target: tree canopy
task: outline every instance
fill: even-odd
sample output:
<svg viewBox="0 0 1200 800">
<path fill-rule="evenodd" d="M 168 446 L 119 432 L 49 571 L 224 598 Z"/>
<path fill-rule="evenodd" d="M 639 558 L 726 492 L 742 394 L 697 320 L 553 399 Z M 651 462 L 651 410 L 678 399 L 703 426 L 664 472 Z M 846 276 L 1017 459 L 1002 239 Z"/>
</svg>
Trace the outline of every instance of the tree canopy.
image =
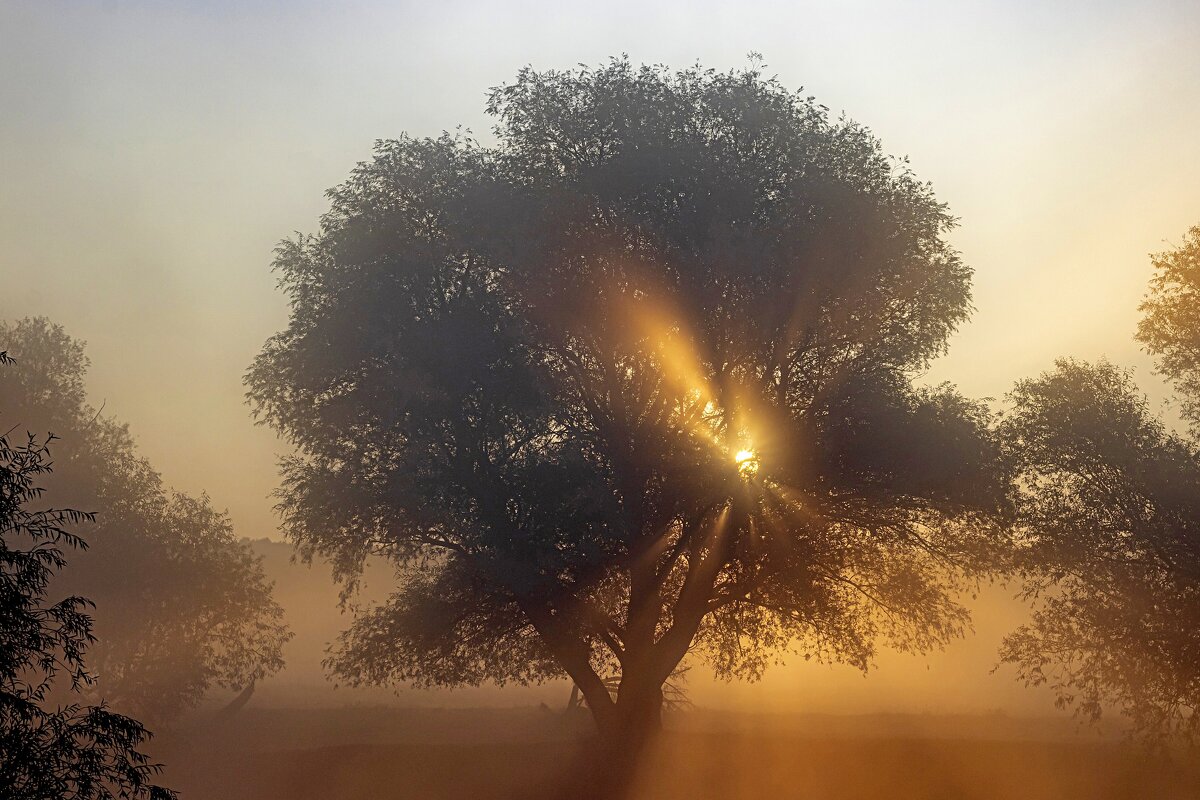
<svg viewBox="0 0 1200 800">
<path fill-rule="evenodd" d="M 88 550 L 77 554 L 55 580 L 55 590 L 86 596 L 96 602 L 95 627 L 98 639 L 88 661 L 98 680 L 83 689 L 94 699 L 102 697 L 118 709 L 161 724 L 196 703 L 212 685 L 238 689 L 282 667 L 281 647 L 289 636 L 262 570 L 248 546 L 238 540 L 226 515 L 214 509 L 206 496 L 194 497 L 166 489 L 157 471 L 138 453 L 129 429 L 88 404 L 84 384 L 88 363 L 83 344 L 43 317 L 0 324 L 0 340 L 15 359 L 0 382 L 0 408 L 11 425 L 58 436 L 54 472 L 47 485 L 63 502 L 96 514 Z"/>
<path fill-rule="evenodd" d="M 1141 306 L 1143 316 L 1138 329 L 1138 338 L 1150 352 L 1157 356 L 1160 371 L 1177 384 L 1182 402 L 1183 411 L 1194 427 L 1193 433 L 1200 431 L 1200 224 L 1190 229 L 1180 246 L 1151 256 L 1155 273 L 1151 281 L 1149 295 Z"/>
<path fill-rule="evenodd" d="M 1037 601 L 1033 619 L 1005 641 L 1002 655 L 1028 683 L 1052 685 L 1060 702 L 1097 721 L 1111 707 L 1128 717 L 1137 736 L 1160 742 L 1179 736 L 1195 740 L 1200 728 L 1200 635 L 1200 454 L 1195 436 L 1200 420 L 1200 227 L 1193 227 L 1178 248 L 1150 256 L 1154 270 L 1137 337 L 1158 360 L 1158 370 L 1174 382 L 1184 418 L 1192 424 L 1191 437 L 1174 432 L 1151 408 L 1129 373 L 1104 362 L 1059 361 L 1053 371 L 1018 384 L 1011 397 L 1013 409 L 999 430 L 1015 474 L 1013 505 L 1026 595 Z"/>
<path fill-rule="evenodd" d="M 694 67 L 677 72 L 615 60 L 596 69 L 521 73 L 489 94 L 495 144 L 486 146 L 466 134 L 382 141 L 331 198 L 318 233 L 282 242 L 274 264 L 292 306 L 288 328 L 269 340 L 246 378 L 257 413 L 293 441 L 297 453 L 284 463 L 281 505 L 286 531 L 305 554 L 329 556 L 351 588 L 368 554 L 385 555 L 397 565 L 397 589 L 388 602 L 357 619 L 330 663 L 350 680 L 455 684 L 571 676 L 603 731 L 654 726 L 664 681 L 690 653 L 726 677 L 755 677 L 786 652 L 868 666 L 880 640 L 916 650 L 933 647 L 962 632 L 969 621 L 956 593 L 993 562 L 1002 533 L 991 517 L 1006 501 L 985 408 L 948 388 L 916 388 L 912 382 L 969 313 L 970 271 L 944 239 L 954 220 L 904 162 L 887 156 L 869 131 L 751 69 L 724 73 Z"/>
<path fill-rule="evenodd" d="M 83 548 L 84 541 L 66 528 L 90 521 L 90 514 L 61 508 L 30 509 L 41 501 L 42 490 L 37 481 L 51 470 L 46 440 L 33 437 L 14 445 L 7 435 L 0 437 L 0 797 L 33 800 L 135 798 L 172 800 L 174 793 L 151 783 L 159 768 L 138 749 L 151 736 L 139 722 L 102 706 L 86 706 L 74 701 L 56 707 L 49 698 L 56 684 L 65 684 L 69 695 L 92 683 L 93 678 L 83 661 L 92 642 L 91 601 L 74 595 L 50 604 L 46 597 L 52 577 L 65 564 L 64 547 Z M 0 363 L 8 364 L 6 354 L 0 352 Z"/>
<path fill-rule="evenodd" d="M 1062 703 L 1098 720 L 1107 705 L 1129 716 L 1138 735 L 1156 739 L 1174 734 L 1196 735 L 1200 692 L 1200 456 L 1192 444 L 1169 430 L 1152 411 L 1128 373 L 1108 364 L 1061 360 L 1052 372 L 1019 383 L 1013 393 L 1014 408 L 1001 426 L 1001 434 L 1016 469 L 1014 508 L 1026 596 L 1038 600 L 1032 621 L 1006 639 L 1001 656 L 1029 683 L 1051 685 Z"/>
</svg>

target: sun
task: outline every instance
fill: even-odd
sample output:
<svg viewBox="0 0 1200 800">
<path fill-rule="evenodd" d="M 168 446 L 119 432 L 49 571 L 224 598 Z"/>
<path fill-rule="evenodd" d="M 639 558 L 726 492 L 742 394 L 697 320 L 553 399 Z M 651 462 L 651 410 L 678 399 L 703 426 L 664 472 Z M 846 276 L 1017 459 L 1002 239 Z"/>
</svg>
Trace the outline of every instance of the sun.
<svg viewBox="0 0 1200 800">
<path fill-rule="evenodd" d="M 759 467 L 759 461 L 757 453 L 753 450 L 749 449 L 743 449 L 738 451 L 734 456 L 734 460 L 740 475 L 744 478 L 752 478 L 757 474 Z"/>
</svg>

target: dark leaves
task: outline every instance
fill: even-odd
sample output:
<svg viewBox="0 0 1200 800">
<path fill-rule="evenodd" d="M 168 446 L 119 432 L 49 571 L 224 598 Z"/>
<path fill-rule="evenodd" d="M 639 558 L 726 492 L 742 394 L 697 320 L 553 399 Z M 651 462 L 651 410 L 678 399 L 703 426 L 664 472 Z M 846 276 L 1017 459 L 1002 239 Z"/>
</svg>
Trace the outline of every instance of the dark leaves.
<svg viewBox="0 0 1200 800">
<path fill-rule="evenodd" d="M 169 800 L 175 793 L 151 783 L 160 768 L 137 749 L 151 737 L 141 723 L 100 706 L 84 706 L 74 703 L 53 708 L 48 698 L 56 684 L 65 684 L 69 692 L 77 692 L 94 681 L 84 664 L 84 653 L 93 641 L 90 601 L 74 596 L 50 605 L 45 598 L 50 580 L 65 563 L 62 547 L 82 548 L 82 541 L 63 527 L 90 519 L 90 515 L 68 510 L 29 510 L 42 494 L 35 481 L 49 473 L 49 456 L 45 444 L 33 438 L 16 447 L 0 436 L 0 796 L 34 800 L 136 798 Z"/>
<path fill-rule="evenodd" d="M 1006 640 L 1002 655 L 1029 684 L 1051 683 L 1063 702 L 1096 719 L 1106 703 L 1123 711 L 1143 736 L 1196 735 L 1198 718 L 1192 713 L 1200 698 L 1200 506 L 1200 459 L 1188 443 L 1168 431 L 1124 372 L 1111 365 L 1062 360 L 1051 373 L 1019 383 L 1012 395 L 1014 406 L 1001 427 L 1002 439 L 1019 478 L 1014 485 L 1019 557 L 1027 594 L 1038 602 L 1033 620 Z"/>
<path fill-rule="evenodd" d="M 770 651 L 801 639 L 822 653 L 865 666 L 878 637 L 916 648 L 935 646 L 962 631 L 966 618 L 953 593 L 992 561 L 996 529 L 984 520 L 1004 499 L 985 411 L 949 390 L 917 391 L 910 382 L 969 312 L 969 272 L 943 237 L 954 222 L 929 188 L 883 151 L 870 132 L 752 70 L 726 73 L 641 67 L 620 58 L 595 69 L 521 73 L 489 96 L 497 143 L 487 148 L 465 136 L 386 141 L 336 190 L 318 234 L 281 245 L 275 265 L 293 306 L 288 328 L 270 340 L 246 376 L 255 411 L 296 445 L 280 495 L 286 528 L 305 554 L 330 556 L 349 586 L 371 553 L 393 559 L 401 587 L 390 603 L 360 618 L 331 662 L 340 673 L 359 679 L 453 683 L 542 677 L 569 664 L 606 671 L 627 645 L 683 655 L 695 634 L 727 674 L 757 674 Z M 747 482 L 732 459 L 751 436 L 762 468 Z"/>
</svg>

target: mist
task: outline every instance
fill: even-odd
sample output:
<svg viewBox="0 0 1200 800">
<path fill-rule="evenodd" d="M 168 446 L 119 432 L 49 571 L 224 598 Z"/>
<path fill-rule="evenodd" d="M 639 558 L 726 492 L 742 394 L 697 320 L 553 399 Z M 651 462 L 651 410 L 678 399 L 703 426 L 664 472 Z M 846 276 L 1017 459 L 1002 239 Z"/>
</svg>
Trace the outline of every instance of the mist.
<svg viewBox="0 0 1200 800">
<path fill-rule="evenodd" d="M 955 447 L 979 419 L 944 397 L 931 395 L 946 383 L 992 415 L 978 425 L 981 439 L 1001 436 L 1022 402 L 1008 393 L 1066 356 L 1127 371 L 1130 397 L 1144 397 L 1145 428 L 1163 432 L 1158 453 L 1190 453 L 1162 484 L 1189 486 L 1196 456 L 1187 381 L 1138 335 L 1157 254 L 1187 249 L 1188 231 L 1200 221 L 1200 10 L 1193 3 L 0 3 L 0 327 L 19 388 L 0 387 L 0 425 L 51 434 L 47 504 L 77 506 L 100 516 L 91 554 L 70 555 L 50 596 L 94 595 L 99 679 L 91 700 L 139 674 L 105 636 L 209 646 L 197 629 L 218 630 L 246 644 L 235 658 L 170 665 L 169 652 L 145 660 L 172 699 L 105 701 L 148 724 L 158 737 L 146 745 L 165 768 L 157 780 L 186 797 L 582 797 L 572 780 L 594 734 L 574 676 L 530 645 L 528 665 L 477 669 L 467 659 L 423 680 L 422 670 L 342 637 L 401 587 L 422 585 L 437 559 L 360 543 L 339 550 L 332 530 L 387 528 L 349 490 L 327 488 L 334 522 L 314 521 L 325 497 L 277 494 L 323 477 L 280 465 L 299 453 L 310 465 L 331 457 L 315 432 L 343 419 L 317 413 L 325 356 L 297 347 L 282 358 L 267 342 L 298 320 L 294 277 L 324 262 L 280 242 L 326 235 L 327 193 L 384 159 L 376 143 L 444 135 L 485 148 L 509 147 L 513 134 L 487 112 L 489 90 L 516 82 L 522 68 L 562 71 L 620 60 L 722 73 L 759 61 L 762 79 L 816 100 L 832 127 L 845 117 L 929 186 L 948 217 L 934 238 L 970 269 L 962 320 L 904 365 L 903 403 L 923 421 L 961 412 Z M 877 634 L 862 666 L 852 645 L 782 651 L 741 673 L 719 662 L 687 664 L 678 680 L 686 701 L 664 710 L 667 737 L 650 744 L 623 793 L 635 797 L 1188 797 L 1200 786 L 1194 751 L 1169 740 L 1147 748 L 1134 732 L 1146 721 L 1109 705 L 1098 723 L 1003 654 L 1007 636 L 1034 620 L 1029 563 L 992 554 L 943 587 L 947 606 L 905 652 L 884 643 L 885 621 L 861 622 Z M 754 416 L 728 398 L 752 393 L 712 368 L 717 315 L 657 275 L 630 291 L 658 325 L 694 345 L 685 395 L 696 416 Z M 549 230 L 553 205 L 465 193 L 463 238 L 536 263 L 519 225 Z M 357 404 L 358 425 L 382 425 L 375 401 L 390 391 L 408 412 L 457 349 L 402 366 Z M 59 346 L 81 357 L 71 379 L 39 393 L 41 341 L 20 320 L 62 326 Z M 594 292 L 600 322 L 537 307 L 531 325 L 609 331 L 639 317 Z M 364 331 L 392 312 L 371 307 L 416 291 L 382 282 L 329 292 L 361 298 Z M 599 348 L 651 360 L 669 384 L 668 333 L 633 346 L 616 334 Z M 124 621 L 140 603 L 202 607 L 178 629 Z M 754 427 L 706 420 L 702 436 L 735 451 Z M 764 483 L 779 450 L 826 434 L 754 441 Z M 955 479 L 929 493 L 956 513 L 967 467 L 948 468 Z M 194 577 L 144 590 L 166 562 Z M 510 425 L 545 412 L 535 403 L 496 415 Z M 921 432 L 889 445 L 901 459 L 932 437 Z M 1167 691 L 1172 718 L 1190 726 L 1192 707 Z M 1187 539 L 1189 505 L 1162 489 Z M 1125 476 L 1177 456 L 1130 458 Z M 1157 672 L 1120 697 L 1158 692 Z M 653 259 L 629 269 L 628 287 L 656 269 Z M 209 582 L 225 563 L 241 564 L 229 583 Z M 1171 561 L 1186 586 L 1195 554 Z M 533 498 L 545 476 L 512 482 Z M 1103 430 L 1117 404 L 1090 408 Z M 728 509 L 743 508 L 734 472 Z M 443 585 L 426 592 L 434 602 L 450 594 Z"/>
</svg>

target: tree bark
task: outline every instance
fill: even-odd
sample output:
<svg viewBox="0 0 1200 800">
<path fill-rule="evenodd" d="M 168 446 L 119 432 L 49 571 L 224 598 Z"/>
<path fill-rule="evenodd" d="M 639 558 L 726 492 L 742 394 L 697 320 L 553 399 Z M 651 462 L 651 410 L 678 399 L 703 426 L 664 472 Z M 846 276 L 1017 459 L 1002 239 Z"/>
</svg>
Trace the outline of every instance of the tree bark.
<svg viewBox="0 0 1200 800">
<path fill-rule="evenodd" d="M 578 685 L 573 682 L 568 702 L 565 710 L 569 713 L 578 709 L 580 705 L 580 694 Z"/>
<path fill-rule="evenodd" d="M 662 731 L 663 694 L 661 685 L 650 681 L 631 681 L 625 678 L 612 712 L 598 728 L 598 736 L 588 755 L 588 767 L 581 772 L 582 783 L 571 787 L 564 797 L 583 798 L 590 800 L 626 800 L 636 788 L 640 770 L 647 754 Z"/>
</svg>

